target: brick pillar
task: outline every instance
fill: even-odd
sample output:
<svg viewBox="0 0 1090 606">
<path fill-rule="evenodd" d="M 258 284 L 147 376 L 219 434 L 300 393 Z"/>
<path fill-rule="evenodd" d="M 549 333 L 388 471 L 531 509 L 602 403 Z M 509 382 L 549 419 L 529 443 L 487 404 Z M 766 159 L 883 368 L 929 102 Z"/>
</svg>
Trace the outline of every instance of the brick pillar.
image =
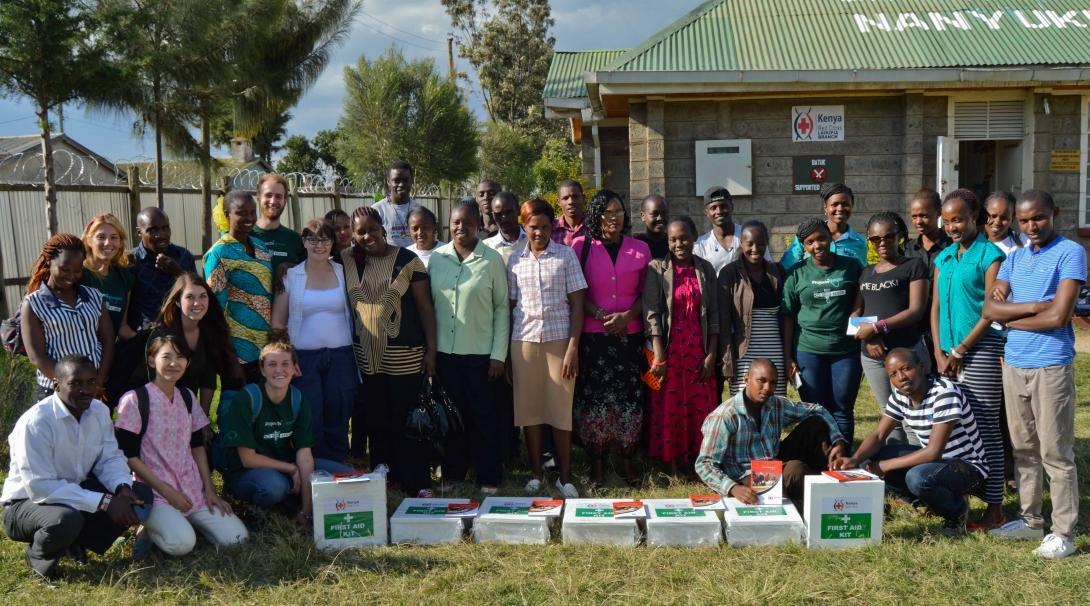
<svg viewBox="0 0 1090 606">
<path fill-rule="evenodd" d="M 641 199 L 650 193 L 649 170 L 647 157 L 648 139 L 647 119 L 648 109 L 646 102 L 630 102 L 628 135 L 629 143 L 630 195 L 632 199 Z"/>
<path fill-rule="evenodd" d="M 904 97 L 904 130 L 902 156 L 902 178 L 903 202 L 904 208 L 899 209 L 907 215 L 907 205 L 911 196 L 924 185 L 924 99 L 922 94 L 909 94 Z"/>
</svg>

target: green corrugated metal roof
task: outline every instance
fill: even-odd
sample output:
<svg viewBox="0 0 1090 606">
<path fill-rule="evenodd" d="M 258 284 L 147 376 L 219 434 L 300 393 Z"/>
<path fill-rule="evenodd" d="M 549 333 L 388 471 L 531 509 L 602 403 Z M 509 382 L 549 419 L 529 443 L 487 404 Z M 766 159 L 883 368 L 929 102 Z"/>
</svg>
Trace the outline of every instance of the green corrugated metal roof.
<svg viewBox="0 0 1090 606">
<path fill-rule="evenodd" d="M 895 2 L 827 0 L 709 0 L 619 58 L 606 71 L 847 70 L 1090 64 L 1090 4 L 1084 0 L 899 0 Z"/>
<path fill-rule="evenodd" d="M 584 72 L 601 70 L 627 51 L 623 49 L 609 49 L 607 50 L 591 50 L 570 52 L 564 51 L 554 52 L 543 93 L 544 98 L 575 98 L 586 97 L 587 93 L 584 83 Z"/>
</svg>

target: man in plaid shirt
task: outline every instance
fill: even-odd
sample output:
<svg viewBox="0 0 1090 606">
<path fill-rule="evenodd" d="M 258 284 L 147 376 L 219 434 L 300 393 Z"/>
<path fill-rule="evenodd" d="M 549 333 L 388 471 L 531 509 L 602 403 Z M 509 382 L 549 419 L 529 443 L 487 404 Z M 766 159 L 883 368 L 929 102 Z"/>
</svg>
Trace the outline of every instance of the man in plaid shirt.
<svg viewBox="0 0 1090 606">
<path fill-rule="evenodd" d="M 702 427 L 703 441 L 695 465 L 696 473 L 710 488 L 720 494 L 733 497 L 746 504 L 757 503 L 757 495 L 750 487 L 750 460 L 777 459 L 783 461 L 783 485 L 785 495 L 801 509 L 803 505 L 804 476 L 826 470 L 832 461 L 851 449 L 829 412 L 819 405 L 796 402 L 774 395 L 778 377 L 776 368 L 770 360 L 761 358 L 753 361 L 745 377 L 745 388 L 732 398 L 724 402 L 707 417 Z M 780 440 L 785 427 L 798 424 L 786 439 Z"/>
</svg>

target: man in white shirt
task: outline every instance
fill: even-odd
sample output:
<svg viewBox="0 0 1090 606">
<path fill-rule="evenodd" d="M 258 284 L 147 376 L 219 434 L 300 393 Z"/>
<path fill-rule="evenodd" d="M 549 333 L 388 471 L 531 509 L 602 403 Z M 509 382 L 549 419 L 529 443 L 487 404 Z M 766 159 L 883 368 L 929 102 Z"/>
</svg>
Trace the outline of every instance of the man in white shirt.
<svg viewBox="0 0 1090 606">
<path fill-rule="evenodd" d="M 55 365 L 56 385 L 54 394 L 35 404 L 20 417 L 9 437 L 11 467 L 0 498 L 4 531 L 12 540 L 29 543 L 26 558 L 32 572 L 46 579 L 56 578 L 59 559 L 66 554 L 79 561 L 84 558 L 84 548 L 103 554 L 127 528 L 139 524 L 149 511 L 153 496 L 146 484 L 134 483 L 127 460 L 117 445 L 109 408 L 94 397 L 98 389 L 95 367 L 86 356 L 65 356 Z"/>
<path fill-rule="evenodd" d="M 704 206 L 706 216 L 712 225 L 712 230 L 698 237 L 695 243 L 693 253 L 711 263 L 717 274 L 727 265 L 739 258 L 740 250 L 741 225 L 733 222 L 733 202 L 730 192 L 723 186 L 713 186 L 704 193 Z M 772 261 L 771 253 L 766 248 L 765 259 Z"/>
<path fill-rule="evenodd" d="M 414 242 L 408 228 L 409 215 L 413 209 L 421 205 L 410 197 L 414 183 L 414 174 L 413 167 L 407 162 L 400 160 L 391 163 L 386 172 L 386 180 L 387 196 L 373 205 L 382 218 L 383 226 L 386 232 L 386 239 L 388 244 L 400 247 L 407 247 Z"/>
<path fill-rule="evenodd" d="M 526 245 L 527 236 L 519 224 L 519 209 L 517 199 L 513 193 L 504 191 L 496 195 L 491 204 L 491 210 L 494 221 L 498 229 L 495 235 L 484 239 L 484 243 L 501 254 L 506 265 L 514 253 Z"/>
</svg>

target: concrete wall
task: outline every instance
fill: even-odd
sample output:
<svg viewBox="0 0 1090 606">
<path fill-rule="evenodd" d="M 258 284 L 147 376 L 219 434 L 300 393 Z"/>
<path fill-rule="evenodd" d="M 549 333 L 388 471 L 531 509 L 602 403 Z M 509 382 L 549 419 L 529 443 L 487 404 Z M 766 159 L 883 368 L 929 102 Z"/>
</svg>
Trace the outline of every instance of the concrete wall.
<svg viewBox="0 0 1090 606">
<path fill-rule="evenodd" d="M 628 199 L 630 194 L 630 180 L 628 127 L 620 126 L 599 127 L 599 143 L 601 150 L 602 187 L 615 191 Z M 593 184 L 595 176 L 595 154 L 592 128 L 584 126 L 581 133 L 581 174 L 586 181 Z"/>
<path fill-rule="evenodd" d="M 1061 212 L 1058 222 L 1059 229 L 1069 237 L 1077 238 L 1080 172 L 1051 172 L 1050 167 L 1052 150 L 1080 150 L 1082 136 L 1080 111 L 1081 95 L 1057 95 L 1035 94 L 1033 100 L 1035 141 L 1034 154 L 1034 188 L 1051 192 Z M 1049 113 L 1045 113 L 1045 99 L 1049 105 Z"/>
<path fill-rule="evenodd" d="M 665 193 L 673 214 L 690 214 L 705 229 L 710 226 L 703 215 L 702 200 L 694 195 L 695 181 L 694 141 L 704 139 L 752 139 L 753 153 L 753 195 L 735 198 L 736 221 L 759 218 L 773 230 L 773 250 L 778 253 L 785 247 L 786 237 L 803 218 L 821 214 L 821 204 L 817 195 L 792 195 L 792 157 L 825 154 L 845 156 L 845 181 L 857 193 L 854 226 L 861 230 L 870 214 L 887 209 L 905 213 L 909 196 L 921 187 L 934 185 L 936 136 L 946 132 L 946 98 L 909 95 L 890 97 L 860 97 L 841 99 L 808 99 L 701 101 L 676 102 L 655 100 L 631 104 L 629 127 L 632 200 L 637 200 L 648 192 Z M 790 139 L 791 106 L 810 104 L 845 104 L 845 138 L 844 142 L 794 143 Z"/>
</svg>

